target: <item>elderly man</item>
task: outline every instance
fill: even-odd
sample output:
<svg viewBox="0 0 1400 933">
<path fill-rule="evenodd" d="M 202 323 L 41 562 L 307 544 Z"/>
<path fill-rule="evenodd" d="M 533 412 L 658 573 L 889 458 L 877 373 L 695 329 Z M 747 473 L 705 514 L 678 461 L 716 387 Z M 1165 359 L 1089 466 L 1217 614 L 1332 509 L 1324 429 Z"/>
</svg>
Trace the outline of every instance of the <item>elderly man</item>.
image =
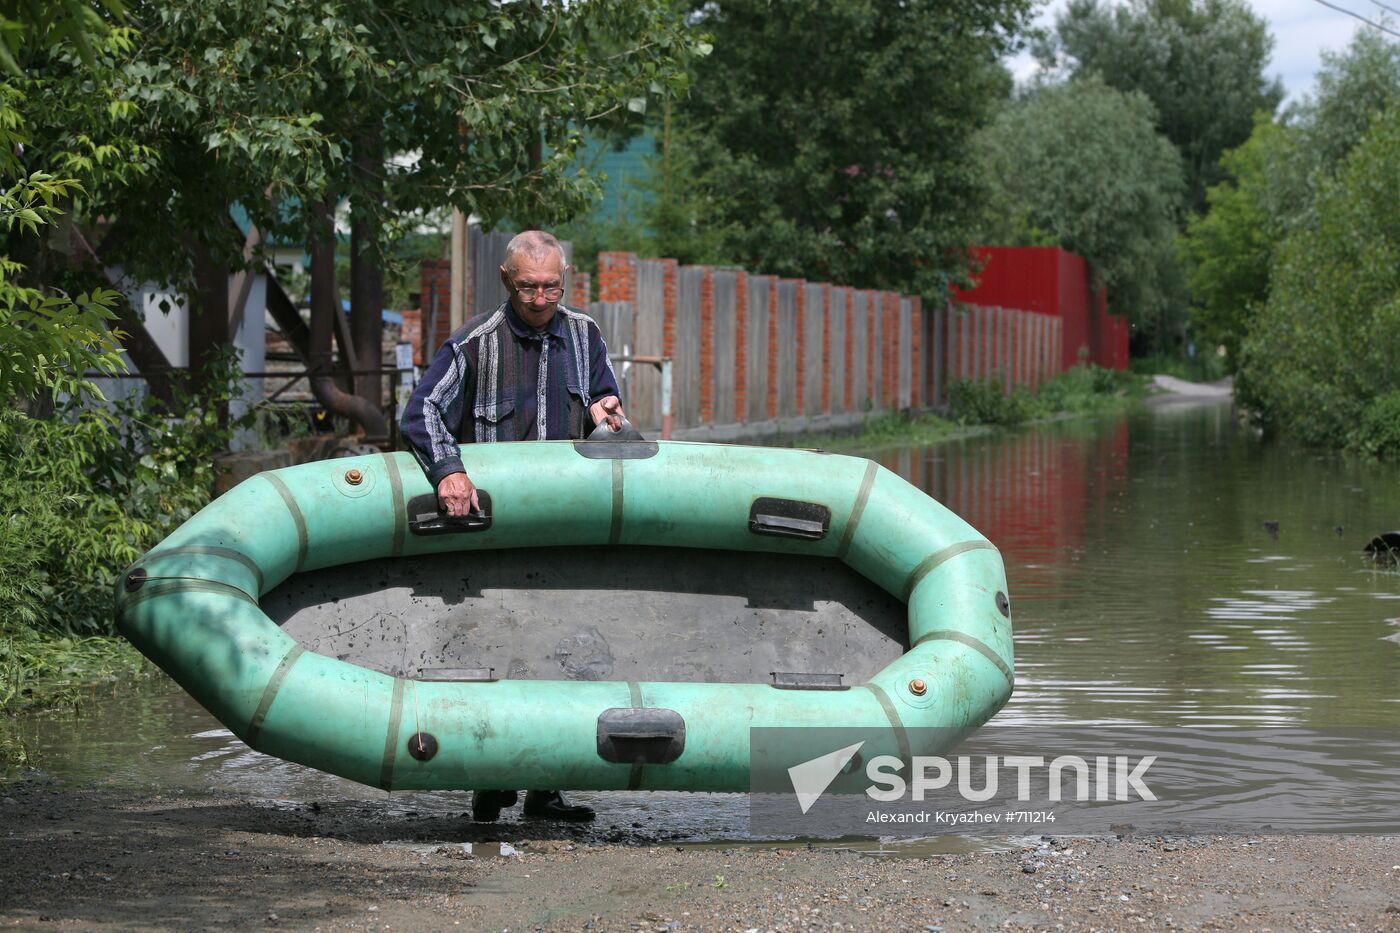
<svg viewBox="0 0 1400 933">
<path fill-rule="evenodd" d="M 618 384 L 603 338 L 594 320 L 561 304 L 567 263 L 559 240 L 544 231 L 527 231 L 510 240 L 500 273 L 509 297 L 500 307 L 471 319 L 445 342 L 407 404 L 401 425 L 402 433 L 435 491 L 443 508 L 454 517 L 480 511 L 476 488 L 463 466 L 458 443 L 470 443 L 581 438 L 593 427 L 606 422 L 615 432 L 623 420 Z M 560 792 L 531 790 L 525 796 L 524 815 L 576 821 L 592 820 L 595 812 L 586 806 L 569 804 Z M 516 791 L 476 791 L 472 814 L 477 821 L 495 821 L 501 808 L 516 804 Z"/>
</svg>

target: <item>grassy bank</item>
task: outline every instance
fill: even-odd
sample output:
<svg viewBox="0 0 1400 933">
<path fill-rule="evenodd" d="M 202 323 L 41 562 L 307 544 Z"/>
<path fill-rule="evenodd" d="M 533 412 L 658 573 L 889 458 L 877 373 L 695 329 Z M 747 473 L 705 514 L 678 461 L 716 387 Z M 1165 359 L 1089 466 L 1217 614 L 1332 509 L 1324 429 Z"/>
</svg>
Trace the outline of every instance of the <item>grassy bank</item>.
<svg viewBox="0 0 1400 933">
<path fill-rule="evenodd" d="M 155 670 L 130 644 L 120 637 L 103 635 L 85 636 L 62 635 L 19 626 L 0 631 L 0 713 L 13 713 L 28 710 L 78 705 L 95 687 L 148 675 Z"/>
<path fill-rule="evenodd" d="M 73 709 L 95 699 L 115 685 L 127 684 L 153 676 L 157 669 L 120 636 L 99 635 L 75 636 L 11 625 L 0 629 L 0 717 L 53 709 Z M 33 752 L 0 722 L 0 773 L 36 766 Z"/>
<path fill-rule="evenodd" d="M 815 447 L 830 450 L 863 450 L 889 446 L 920 446 L 1006 427 L 1056 418 L 1102 414 L 1131 407 L 1148 394 L 1148 376 L 1087 365 L 1075 367 L 1040 385 L 1035 392 L 1020 386 L 1008 394 L 1000 377 L 977 380 L 954 380 L 948 388 L 949 406 L 945 414 L 892 412 L 870 417 L 854 432 L 834 434 L 803 434 L 780 439 L 779 443 L 800 447 Z"/>
</svg>

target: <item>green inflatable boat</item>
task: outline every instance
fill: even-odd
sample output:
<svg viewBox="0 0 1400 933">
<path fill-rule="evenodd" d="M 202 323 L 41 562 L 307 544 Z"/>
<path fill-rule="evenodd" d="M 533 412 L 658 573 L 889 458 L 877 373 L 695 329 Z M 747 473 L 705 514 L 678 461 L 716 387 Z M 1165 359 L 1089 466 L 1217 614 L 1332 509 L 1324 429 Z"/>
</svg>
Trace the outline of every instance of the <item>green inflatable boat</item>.
<svg viewBox="0 0 1400 933">
<path fill-rule="evenodd" d="M 139 560 L 117 582 L 116 615 L 120 631 L 245 743 L 262 752 L 385 789 L 632 789 L 742 792 L 750 787 L 750 728 L 793 726 L 968 730 L 1002 708 L 1014 689 L 1012 634 L 1003 563 L 997 550 L 968 524 L 898 476 L 866 459 L 798 450 L 671 442 L 578 441 L 463 446 L 463 461 L 484 496 L 486 514 L 459 521 L 438 513 L 432 491 L 410 454 L 396 453 L 318 462 L 259 474 L 221 496 Z"/>
</svg>

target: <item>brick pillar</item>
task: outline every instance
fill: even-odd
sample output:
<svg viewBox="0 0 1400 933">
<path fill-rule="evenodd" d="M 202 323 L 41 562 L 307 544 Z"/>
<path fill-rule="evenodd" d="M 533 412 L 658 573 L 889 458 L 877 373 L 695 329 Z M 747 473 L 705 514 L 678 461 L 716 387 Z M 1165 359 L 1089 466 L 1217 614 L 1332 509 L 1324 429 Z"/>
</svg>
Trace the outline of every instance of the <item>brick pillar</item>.
<svg viewBox="0 0 1400 933">
<path fill-rule="evenodd" d="M 778 325 L 777 321 L 778 311 L 778 278 L 770 275 L 768 294 L 769 303 L 768 326 L 768 374 L 766 407 L 768 419 L 777 418 L 778 402 L 778 377 Z"/>
<path fill-rule="evenodd" d="M 734 417 L 736 422 L 741 423 L 747 421 L 747 358 L 748 354 L 747 337 L 748 273 L 741 271 L 736 274 L 735 291 L 735 356 L 734 360 L 735 372 L 735 406 Z"/>
<path fill-rule="evenodd" d="M 842 313 L 842 325 L 845 329 L 844 350 L 844 363 L 845 369 L 843 411 L 850 412 L 854 410 L 854 324 L 854 289 L 847 289 L 845 309 Z"/>
<path fill-rule="evenodd" d="M 882 329 L 884 347 L 882 355 L 883 361 L 881 380 L 883 401 L 888 408 L 893 409 L 897 407 L 897 384 L 899 345 L 899 297 L 893 293 L 885 292 L 882 296 L 882 308 L 884 317 Z"/>
<path fill-rule="evenodd" d="M 663 266 L 663 355 L 674 359 L 676 355 L 676 324 L 678 293 L 678 261 L 674 259 L 660 259 Z M 674 406 L 675 394 L 673 389 L 672 400 Z"/>
<path fill-rule="evenodd" d="M 805 415 L 805 344 L 806 280 L 796 280 L 795 338 L 796 346 L 794 379 L 795 383 L 795 409 L 798 416 Z"/>
<path fill-rule="evenodd" d="M 606 302 L 635 302 L 637 285 L 637 259 L 635 254 L 624 252 L 601 252 L 599 256 L 599 300 Z"/>
<path fill-rule="evenodd" d="M 700 297 L 700 380 L 699 417 L 702 424 L 714 423 L 713 389 L 714 385 L 714 305 L 713 268 L 705 265 L 702 275 Z"/>
<path fill-rule="evenodd" d="M 873 290 L 866 290 L 867 300 L 867 398 L 871 408 L 879 409 L 880 405 L 878 394 L 877 367 L 876 325 L 880 311 L 879 293 Z"/>
<path fill-rule="evenodd" d="M 821 399 L 821 410 L 828 414 L 832 411 L 831 388 L 831 332 L 833 308 L 832 299 L 832 284 L 826 283 L 823 287 L 822 340 L 821 348 L 822 368 Z"/>
<path fill-rule="evenodd" d="M 592 301 L 591 277 L 588 272 L 576 271 L 571 275 L 570 282 L 569 305 L 578 308 L 584 308 Z"/>
<path fill-rule="evenodd" d="M 923 344 L 923 318 L 921 297 L 911 296 L 911 334 L 910 401 L 911 408 L 916 409 L 921 408 L 923 383 L 927 377 L 924 367 Z"/>
</svg>

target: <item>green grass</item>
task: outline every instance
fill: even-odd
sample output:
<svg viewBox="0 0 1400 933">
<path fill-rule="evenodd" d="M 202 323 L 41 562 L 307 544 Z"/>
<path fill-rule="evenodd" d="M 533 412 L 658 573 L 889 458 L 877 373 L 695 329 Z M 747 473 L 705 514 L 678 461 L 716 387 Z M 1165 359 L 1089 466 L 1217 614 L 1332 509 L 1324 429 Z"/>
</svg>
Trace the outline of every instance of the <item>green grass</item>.
<svg viewBox="0 0 1400 933">
<path fill-rule="evenodd" d="M 898 445 L 923 445 L 932 444 L 966 432 L 957 424 L 935 414 L 923 413 L 891 412 L 868 417 L 855 431 L 839 433 L 805 433 L 777 438 L 775 445 L 836 451 L 849 450 L 861 450 Z"/>
<path fill-rule="evenodd" d="M 1136 404 L 1147 394 L 1148 380 L 1142 375 L 1090 366 L 1075 367 L 1042 384 L 1035 393 L 1019 386 L 1008 395 L 999 376 L 980 380 L 955 380 L 949 387 L 950 406 L 946 414 L 896 412 L 870 416 L 856 431 L 840 433 L 806 433 L 776 438 L 774 445 L 833 450 L 867 450 L 890 446 L 922 446 L 993 429 L 1061 417 L 1096 415 L 1121 410 Z"/>
<path fill-rule="evenodd" d="M 86 636 L 64 635 L 22 626 L 0 629 L 0 713 L 11 714 L 39 709 L 70 708 L 78 706 L 100 686 L 133 680 L 154 673 L 154 667 L 122 638 L 114 636 Z"/>
<path fill-rule="evenodd" d="M 1228 375 L 1223 357 L 1213 353 L 1199 353 L 1195 358 L 1188 358 L 1172 354 L 1161 354 L 1145 357 L 1133 358 L 1130 362 L 1130 372 L 1146 376 L 1162 374 L 1193 382 L 1215 382 Z"/>
</svg>

